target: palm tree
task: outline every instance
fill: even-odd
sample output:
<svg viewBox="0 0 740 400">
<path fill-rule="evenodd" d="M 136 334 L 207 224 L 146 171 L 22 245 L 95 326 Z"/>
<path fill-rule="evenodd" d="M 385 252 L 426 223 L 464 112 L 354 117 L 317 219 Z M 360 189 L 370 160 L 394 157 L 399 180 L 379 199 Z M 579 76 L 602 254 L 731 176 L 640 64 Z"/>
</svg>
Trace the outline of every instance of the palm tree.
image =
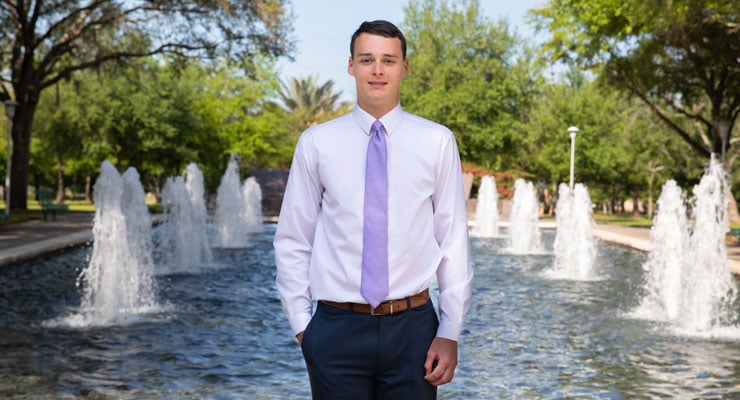
<svg viewBox="0 0 740 400">
<path fill-rule="evenodd" d="M 279 96 L 285 107 L 289 112 L 299 115 L 301 121 L 302 129 L 330 118 L 340 109 L 344 108 L 347 104 L 345 102 L 337 103 L 342 93 L 341 91 L 334 92 L 334 82 L 331 80 L 326 81 L 323 85 L 318 86 L 317 81 L 317 76 L 312 75 L 305 78 L 291 78 L 289 83 L 281 82 L 281 87 L 279 91 Z"/>
</svg>

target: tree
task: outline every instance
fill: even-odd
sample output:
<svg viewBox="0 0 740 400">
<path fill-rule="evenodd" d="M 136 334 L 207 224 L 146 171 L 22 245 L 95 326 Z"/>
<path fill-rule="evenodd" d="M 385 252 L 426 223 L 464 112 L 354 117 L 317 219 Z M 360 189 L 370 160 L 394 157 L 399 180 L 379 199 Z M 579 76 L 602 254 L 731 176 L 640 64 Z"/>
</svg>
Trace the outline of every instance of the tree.
<svg viewBox="0 0 740 400">
<path fill-rule="evenodd" d="M 248 72 L 251 68 L 251 60 L 257 56 L 278 57 L 292 53 L 292 45 L 287 41 L 290 30 L 290 18 L 285 12 L 282 0 L 243 1 L 213 0 L 192 1 L 184 0 L 103 0 L 87 2 L 71 1 L 24 1 L 0 0 L 0 70 L 2 74 L 1 100 L 12 98 L 19 102 L 13 122 L 13 155 L 12 186 L 24 190 L 12 190 L 11 208 L 26 209 L 32 123 L 42 91 L 78 71 L 97 67 L 110 62 L 126 63 L 133 59 L 168 53 L 183 57 L 197 57 L 235 60 L 241 63 Z"/>
<path fill-rule="evenodd" d="M 463 160 L 490 169 L 521 169 L 518 149 L 525 133 L 524 124 L 540 78 L 538 72 L 532 67 L 531 54 L 517 37 L 509 32 L 505 21 L 492 22 L 482 15 L 478 0 L 467 0 L 456 3 L 432 0 L 420 1 L 413 0 L 407 5 L 405 23 L 409 46 L 410 73 L 402 87 L 403 108 L 419 115 L 447 125 L 456 135 Z"/>
<path fill-rule="evenodd" d="M 564 83 L 551 83 L 543 87 L 543 92 L 535 103 L 527 136 L 523 141 L 523 153 L 535 174 L 551 179 L 552 189 L 557 189 L 559 183 L 568 181 L 570 158 L 570 139 L 566 130 L 567 126 L 576 125 L 579 129 L 575 142 L 575 181 L 586 183 L 595 202 L 610 202 L 613 207 L 630 195 L 634 201 L 647 197 L 649 204 L 656 180 L 665 178 L 666 166 L 671 166 L 673 171 L 681 170 L 682 166 L 697 165 L 685 161 L 677 162 L 676 158 L 686 153 L 688 145 L 678 140 L 673 143 L 665 136 L 666 127 L 662 126 L 654 115 L 636 100 L 627 98 L 619 93 L 587 80 L 585 75 L 573 67 L 564 74 Z"/>
<path fill-rule="evenodd" d="M 239 166 L 241 171 L 247 171 L 255 167 L 284 167 L 290 164 L 293 148 L 299 132 L 293 130 L 293 120 L 287 116 L 287 112 L 272 101 L 277 95 L 279 81 L 272 65 L 266 64 L 256 69 L 254 77 L 247 77 L 227 65 L 223 65 L 209 75 L 199 96 L 199 105 L 202 115 L 207 119 L 213 135 L 224 144 L 220 158 L 223 162 L 219 171 L 219 177 L 231 153 L 237 153 L 239 157 Z"/>
<path fill-rule="evenodd" d="M 298 116 L 301 122 L 299 129 L 303 130 L 334 115 L 338 108 L 345 108 L 346 104 L 338 102 L 342 92 L 334 92 L 334 83 L 331 79 L 319 86 L 315 75 L 304 78 L 291 78 L 288 83 L 282 82 L 279 92 L 279 97 L 282 102 L 288 111 Z"/>
<path fill-rule="evenodd" d="M 676 0 L 672 1 L 650 0 L 552 0 L 545 6 L 531 12 L 540 29 L 547 26 L 553 37 L 543 49 L 554 59 L 573 61 L 596 72 L 601 81 L 641 99 L 659 119 L 684 141 L 705 161 L 711 153 L 721 154 L 734 141 L 730 140 L 740 108 L 740 64 L 736 61 L 740 50 L 740 26 L 738 22 L 740 8 L 735 0 Z M 740 152 L 733 149 L 728 165 L 732 165 Z M 729 130 L 726 139 L 722 134 L 723 127 Z"/>
<path fill-rule="evenodd" d="M 66 187 L 64 178 L 69 160 L 82 158 L 83 139 L 79 123 L 84 117 L 80 108 L 78 100 L 79 91 L 75 91 L 74 82 L 59 82 L 52 91 L 47 91 L 43 94 L 36 112 L 36 120 L 31 148 L 32 159 L 31 169 L 48 174 L 56 173 L 53 179 L 44 178 L 44 183 L 56 181 L 56 202 L 63 202 Z M 36 179 L 37 191 L 41 183 Z"/>
</svg>

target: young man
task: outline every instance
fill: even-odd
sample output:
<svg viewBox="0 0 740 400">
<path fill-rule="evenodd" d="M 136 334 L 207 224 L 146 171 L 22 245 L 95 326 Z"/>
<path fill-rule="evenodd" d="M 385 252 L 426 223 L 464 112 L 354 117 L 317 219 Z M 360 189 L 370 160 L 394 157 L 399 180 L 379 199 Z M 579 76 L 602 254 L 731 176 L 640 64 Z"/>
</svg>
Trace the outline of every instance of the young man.
<svg viewBox="0 0 740 400">
<path fill-rule="evenodd" d="M 436 387 L 452 380 L 457 363 L 457 343 L 470 302 L 473 271 L 469 264 L 466 210 L 458 149 L 453 134 L 446 127 L 402 111 L 399 102 L 401 81 L 409 74 L 405 37 L 396 26 L 386 21 L 363 22 L 351 38 L 348 71 L 356 80 L 357 102 L 354 112 L 304 131 L 296 147 L 274 241 L 277 270 L 277 284 L 286 317 L 303 350 L 314 399 L 436 399 Z M 439 318 L 429 297 L 429 286 L 437 277 Z M 313 317 L 312 300 L 318 302 Z"/>
</svg>

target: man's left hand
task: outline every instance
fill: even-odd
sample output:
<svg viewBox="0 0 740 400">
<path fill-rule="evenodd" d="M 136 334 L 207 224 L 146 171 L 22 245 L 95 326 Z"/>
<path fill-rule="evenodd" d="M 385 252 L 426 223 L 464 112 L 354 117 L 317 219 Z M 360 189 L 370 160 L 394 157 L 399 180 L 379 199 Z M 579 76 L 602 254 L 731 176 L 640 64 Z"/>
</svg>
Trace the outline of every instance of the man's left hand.
<svg viewBox="0 0 740 400">
<path fill-rule="evenodd" d="M 424 366 L 426 374 L 425 378 L 431 385 L 438 386 L 451 382 L 453 378 L 455 369 L 458 361 L 458 353 L 457 342 L 449 339 L 436 337 L 432 342 L 427 354 L 426 360 Z"/>
</svg>

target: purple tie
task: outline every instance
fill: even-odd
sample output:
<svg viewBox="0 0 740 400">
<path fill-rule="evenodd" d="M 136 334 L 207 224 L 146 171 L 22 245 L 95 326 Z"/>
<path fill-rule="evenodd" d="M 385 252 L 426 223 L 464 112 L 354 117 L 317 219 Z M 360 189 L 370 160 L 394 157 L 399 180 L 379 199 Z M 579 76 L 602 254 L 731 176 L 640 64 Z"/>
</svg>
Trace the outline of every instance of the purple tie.
<svg viewBox="0 0 740 400">
<path fill-rule="evenodd" d="M 361 294 L 374 309 L 385 299 L 388 293 L 388 200 L 387 159 L 386 139 L 383 132 L 384 128 L 380 121 L 376 120 L 373 124 L 367 151 L 365 185 L 364 204 L 363 254 L 362 263 Z"/>
</svg>

